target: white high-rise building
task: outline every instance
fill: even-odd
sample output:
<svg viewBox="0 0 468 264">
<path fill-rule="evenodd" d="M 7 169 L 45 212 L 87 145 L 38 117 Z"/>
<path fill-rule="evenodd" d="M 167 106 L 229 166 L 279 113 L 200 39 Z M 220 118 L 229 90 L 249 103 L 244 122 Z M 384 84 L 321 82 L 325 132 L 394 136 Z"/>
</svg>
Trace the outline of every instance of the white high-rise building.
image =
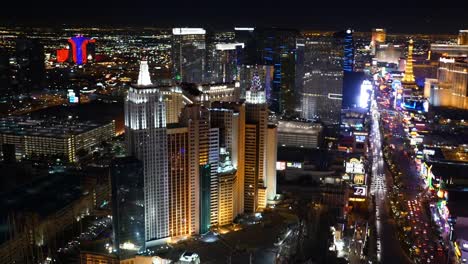
<svg viewBox="0 0 468 264">
<path fill-rule="evenodd" d="M 140 67 L 139 76 L 137 81 L 137 85 L 140 86 L 152 86 L 152 84 L 149 72 L 148 62 L 146 60 L 142 60 L 140 64 Z"/>
<path fill-rule="evenodd" d="M 167 145 L 166 126 L 166 119 L 165 106 L 158 88 L 151 83 L 147 61 L 141 61 L 138 83 L 129 89 L 125 104 L 125 130 L 128 153 L 142 161 L 144 169 L 144 191 L 145 223 L 145 237 L 146 245 L 150 246 L 164 242 L 169 236 L 169 199 Z"/>
</svg>

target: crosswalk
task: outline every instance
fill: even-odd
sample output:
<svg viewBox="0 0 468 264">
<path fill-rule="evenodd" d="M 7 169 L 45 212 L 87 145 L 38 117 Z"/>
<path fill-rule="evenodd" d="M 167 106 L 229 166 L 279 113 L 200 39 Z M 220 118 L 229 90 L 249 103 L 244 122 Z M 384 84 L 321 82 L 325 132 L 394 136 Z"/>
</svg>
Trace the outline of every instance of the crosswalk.
<svg viewBox="0 0 468 264">
<path fill-rule="evenodd" d="M 373 177 L 373 180 L 371 184 L 371 194 L 375 194 L 375 192 L 379 191 L 386 192 L 386 185 L 384 176 L 383 174 L 378 177 Z"/>
</svg>

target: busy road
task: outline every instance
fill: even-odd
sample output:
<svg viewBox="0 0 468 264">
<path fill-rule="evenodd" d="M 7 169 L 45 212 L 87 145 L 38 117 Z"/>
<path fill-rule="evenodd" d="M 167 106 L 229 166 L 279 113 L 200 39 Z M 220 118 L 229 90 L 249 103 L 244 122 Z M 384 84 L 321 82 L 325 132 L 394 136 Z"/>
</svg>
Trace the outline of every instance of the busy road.
<svg viewBox="0 0 468 264">
<path fill-rule="evenodd" d="M 405 143 L 405 138 L 409 137 L 405 130 L 404 113 L 387 109 L 382 111 L 383 115 L 383 130 L 386 134 L 388 138 L 388 142 L 391 147 L 385 155 L 389 163 L 390 169 L 395 177 L 396 186 L 393 190 L 394 198 L 391 208 L 393 217 L 397 222 L 400 243 L 406 250 L 406 252 L 413 261 L 417 263 L 446 263 L 446 257 L 445 250 L 441 243 L 434 226 L 431 222 L 427 208 L 427 191 L 424 187 L 423 182 L 419 176 L 414 160 L 409 153 L 410 150 Z"/>
<path fill-rule="evenodd" d="M 414 147 L 410 142 L 415 130 L 407 126 L 412 122 L 416 121 L 424 128 L 424 114 L 409 112 L 396 105 L 391 98 L 391 90 L 388 85 L 387 89 L 376 89 L 371 105 L 372 121 L 371 145 L 373 161 L 371 190 L 375 203 L 377 238 L 377 251 L 378 259 L 383 263 L 395 263 L 396 256 L 399 263 L 447 263 L 446 251 L 448 250 L 431 219 L 434 214 L 429 208 L 430 195 L 419 173 Z"/>
<path fill-rule="evenodd" d="M 375 206 L 376 245 L 377 259 L 380 263 L 412 263 L 402 249 L 398 240 L 395 222 L 391 219 L 389 207 L 388 190 L 393 188 L 392 180 L 385 168 L 383 157 L 381 132 L 379 122 L 380 114 L 376 100 L 372 98 L 371 107 L 372 128 L 370 137 L 372 156 L 372 176 L 370 192 Z"/>
</svg>

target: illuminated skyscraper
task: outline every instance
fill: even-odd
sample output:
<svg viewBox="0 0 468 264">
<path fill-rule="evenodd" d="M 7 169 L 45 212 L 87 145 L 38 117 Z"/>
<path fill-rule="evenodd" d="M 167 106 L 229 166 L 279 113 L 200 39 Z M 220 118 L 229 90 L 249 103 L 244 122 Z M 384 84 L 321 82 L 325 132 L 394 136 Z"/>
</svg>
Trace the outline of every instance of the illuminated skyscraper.
<svg viewBox="0 0 468 264">
<path fill-rule="evenodd" d="M 136 157 L 143 162 L 144 174 L 145 218 L 145 239 L 148 246 L 161 242 L 169 237 L 169 198 L 168 175 L 167 143 L 165 106 L 158 88 L 152 85 L 148 69 L 147 61 L 141 61 L 139 78 L 137 84 L 130 87 L 125 104 L 125 131 L 128 153 Z"/>
<path fill-rule="evenodd" d="M 211 119 L 211 127 L 215 128 L 219 128 L 220 148 L 225 149 L 226 154 L 229 158 L 235 170 L 235 174 L 233 201 L 233 214 L 235 216 L 244 212 L 244 183 L 245 141 L 245 105 L 237 102 L 216 102 L 212 104 L 210 111 Z M 221 200 L 222 191 L 220 188 L 220 202 Z M 230 181 L 230 176 L 225 176 L 229 179 L 226 179 Z M 220 175 L 220 183 L 221 181 L 222 175 Z M 220 164 L 224 161 L 222 158 Z"/>
<path fill-rule="evenodd" d="M 205 67 L 206 61 L 205 30 L 201 28 L 173 28 L 172 52 L 173 68 L 173 73 L 175 81 L 180 82 L 201 83 L 205 82 Z"/>
<path fill-rule="evenodd" d="M 413 72 L 413 41 L 414 40 L 410 39 L 408 48 L 408 52 L 405 69 L 405 73 L 403 79 L 402 78 L 402 83 L 405 88 L 416 88 L 415 78 Z"/>
<path fill-rule="evenodd" d="M 219 195 L 218 177 L 219 155 L 219 150 L 220 152 L 219 143 L 219 128 L 209 128 L 209 154 L 210 176 L 209 186 L 210 204 L 210 226 L 214 226 L 218 225 L 218 217 Z"/>
<path fill-rule="evenodd" d="M 239 73 L 241 94 L 241 98 L 245 99 L 246 91 L 250 88 L 252 77 L 253 79 L 254 74 L 258 74 L 260 78 L 262 86 L 265 91 L 267 101 L 271 97 L 271 93 L 273 78 L 273 74 L 274 68 L 270 65 L 240 65 L 239 68 Z"/>
<path fill-rule="evenodd" d="M 209 80 L 213 83 L 219 83 L 232 82 L 238 79 L 237 57 L 238 51 L 240 51 L 243 45 L 236 46 L 236 43 L 219 43 L 221 44 L 216 44 L 215 49 L 213 52 L 212 61 L 211 65 L 212 69 Z"/>
<path fill-rule="evenodd" d="M 235 31 L 208 31 L 206 35 L 206 52 L 207 56 L 206 61 L 206 78 L 205 82 L 214 83 L 229 83 L 238 79 L 238 70 L 237 66 L 239 63 L 244 43 L 235 41 Z"/>
<path fill-rule="evenodd" d="M 93 47 L 89 46 L 88 45 L 92 43 L 95 43 L 95 39 L 91 39 L 83 36 L 79 35 L 71 38 L 67 41 L 70 43 L 72 55 L 73 62 L 79 65 L 85 64 L 90 60 L 92 59 L 94 54 L 89 51 L 94 51 Z"/>
<path fill-rule="evenodd" d="M 162 94 L 165 105 L 166 111 L 166 123 L 170 124 L 179 123 L 179 117 L 185 104 L 184 103 L 184 96 L 181 87 L 177 86 L 171 87 L 165 87 L 160 89 L 160 93 Z"/>
<path fill-rule="evenodd" d="M 343 34 L 323 35 L 325 34 L 305 34 L 304 61 L 304 69 L 302 95 L 302 110 L 301 115 L 304 119 L 311 120 L 320 120 L 327 124 L 338 124 L 340 119 L 341 105 L 342 105 L 343 71 L 344 44 Z"/>
<path fill-rule="evenodd" d="M 296 38 L 298 34 L 297 30 L 281 29 L 264 29 L 254 29 L 253 39 L 247 43 L 245 53 L 245 59 L 243 63 L 249 65 L 269 65 L 274 68 L 272 78 L 271 91 L 268 91 L 268 87 L 263 87 L 266 89 L 269 108 L 276 113 L 281 114 L 293 115 L 296 109 L 296 93 L 295 86 L 296 78 L 295 74 L 296 66 Z"/>
<path fill-rule="evenodd" d="M 189 137 L 189 145 L 188 149 L 189 155 L 189 172 L 190 178 L 189 187 L 189 191 L 191 226 L 191 231 L 195 234 L 206 232 L 209 226 L 209 216 L 202 221 L 200 211 L 209 206 L 209 199 L 207 204 L 201 204 L 201 181 L 204 176 L 209 178 L 208 150 L 209 151 L 208 135 L 209 129 L 209 116 L 204 109 L 199 105 L 188 105 L 183 110 L 181 117 L 181 123 L 188 127 Z M 201 228 L 202 222 L 204 226 Z"/>
<path fill-rule="evenodd" d="M 439 64 L 438 75 L 438 79 L 426 79 L 424 95 L 428 98 L 431 105 L 449 107 L 468 110 L 468 62 L 462 60 L 458 60 L 454 58 L 441 58 Z"/>
<path fill-rule="evenodd" d="M 189 176 L 189 153 L 188 148 L 189 146 L 188 131 L 187 127 L 182 127 L 176 124 L 168 125 L 167 131 L 168 141 L 168 150 L 169 182 L 169 228 L 171 238 L 185 236 L 190 236 L 192 233 L 190 229 L 191 224 L 190 209 L 190 196 L 189 187 L 190 183 Z"/>
<path fill-rule="evenodd" d="M 266 186 L 266 172 L 265 168 L 266 164 L 266 154 L 268 115 L 268 107 L 266 103 L 264 87 L 259 86 L 259 78 L 256 74 L 252 80 L 250 89 L 246 93 L 246 114 L 245 137 L 245 167 L 244 190 L 244 209 L 246 213 L 254 212 L 262 207 L 266 204 L 265 190 Z"/>
<path fill-rule="evenodd" d="M 221 148 L 220 158 L 220 162 L 218 170 L 219 192 L 219 196 L 218 225 L 221 226 L 231 224 L 236 214 L 234 210 L 236 185 L 236 171 L 231 162 L 229 153 L 224 150 L 226 149 Z"/>
<path fill-rule="evenodd" d="M 440 56 L 437 79 L 426 79 L 424 91 L 424 97 L 427 98 L 431 105 L 436 106 L 452 107 L 460 109 L 468 109 L 468 62 L 465 57 L 468 57 L 468 42 L 463 45 L 453 45 L 431 44 L 431 50 L 435 56 Z M 463 36 L 468 34 L 468 30 L 460 30 L 459 41 Z"/>
<path fill-rule="evenodd" d="M 210 129 L 210 117 L 208 109 L 198 104 L 188 105 L 183 109 L 180 122 L 189 128 L 189 139 L 190 143 L 188 148 L 190 160 L 189 164 L 190 168 L 190 194 L 191 226 L 194 233 L 204 233 L 208 231 L 210 226 L 217 224 L 218 183 L 217 172 L 219 153 L 219 130 L 216 128 Z"/>
<path fill-rule="evenodd" d="M 297 105 L 297 109 L 300 113 L 301 111 L 302 104 L 301 99 L 303 92 L 304 84 L 303 79 L 305 72 L 305 38 L 302 36 L 296 39 L 296 53 L 295 76 L 295 94 L 296 100 L 295 104 Z"/>
<path fill-rule="evenodd" d="M 265 104 L 266 102 L 266 95 L 264 90 L 262 86 L 261 80 L 258 74 L 254 72 L 253 78 L 252 76 L 250 88 L 246 93 L 246 102 L 254 104 Z"/>
</svg>

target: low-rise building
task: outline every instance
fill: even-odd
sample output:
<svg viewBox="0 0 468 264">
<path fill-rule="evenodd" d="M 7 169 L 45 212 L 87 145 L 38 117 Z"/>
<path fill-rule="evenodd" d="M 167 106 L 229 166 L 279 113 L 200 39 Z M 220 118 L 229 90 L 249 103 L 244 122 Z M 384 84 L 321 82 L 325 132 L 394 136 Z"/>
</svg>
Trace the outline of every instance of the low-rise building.
<svg viewBox="0 0 468 264">
<path fill-rule="evenodd" d="M 277 126 L 278 136 L 278 145 L 285 147 L 310 148 L 317 148 L 320 144 L 320 138 L 323 127 L 321 124 L 307 122 L 293 121 L 279 121 Z"/>
<path fill-rule="evenodd" d="M 4 144 L 10 144 L 15 145 L 15 151 L 17 158 L 28 157 L 59 157 L 71 162 L 75 162 L 79 151 L 90 151 L 95 146 L 104 141 L 110 140 L 115 134 L 115 122 L 99 123 L 89 121 L 85 122 L 80 122 L 74 119 L 60 120 L 36 120 L 25 117 L 6 117 L 0 119 L 0 147 Z"/>
<path fill-rule="evenodd" d="M 92 213 L 94 209 L 93 192 L 83 188 L 80 175 L 55 173 L 35 180 L 31 183 L 17 188 L 2 196 L 0 200 L 0 224 L 5 227 L 0 232 L 0 264 L 25 263 L 44 260 L 46 255 L 42 254 L 42 250 L 47 249 L 54 251 L 58 250 L 57 236 L 62 235 L 64 231 L 80 221 L 83 217 Z"/>
<path fill-rule="evenodd" d="M 81 252 L 80 255 L 80 264 L 108 264 L 118 264 L 120 263 L 118 259 L 115 255 L 97 253 L 93 252 Z"/>
</svg>

